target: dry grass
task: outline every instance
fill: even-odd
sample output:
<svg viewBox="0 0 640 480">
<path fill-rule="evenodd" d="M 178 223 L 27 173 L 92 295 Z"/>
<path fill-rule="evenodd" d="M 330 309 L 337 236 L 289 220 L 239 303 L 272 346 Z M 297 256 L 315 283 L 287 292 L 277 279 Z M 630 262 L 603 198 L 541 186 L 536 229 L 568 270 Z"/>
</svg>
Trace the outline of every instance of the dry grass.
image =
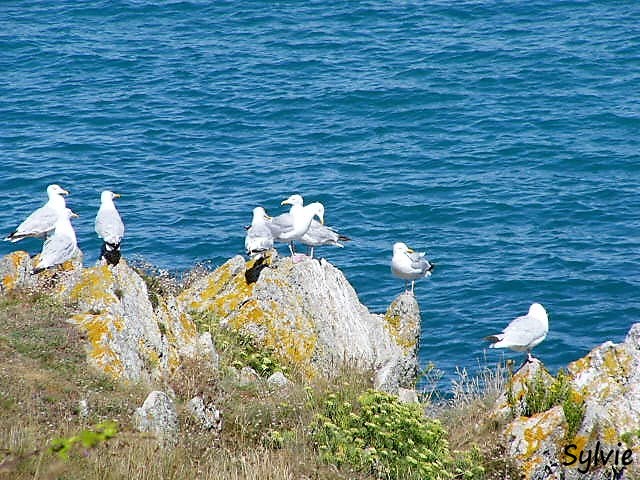
<svg viewBox="0 0 640 480">
<path fill-rule="evenodd" d="M 500 439 L 500 433 L 505 425 L 502 420 L 493 416 L 492 411 L 498 398 L 505 390 L 511 366 L 500 364 L 494 367 L 490 367 L 485 364 L 478 369 L 479 373 L 471 377 L 465 369 L 457 369 L 458 379 L 452 383 L 451 397 L 430 406 L 429 414 L 440 419 L 448 432 L 451 450 L 466 451 L 476 447 L 482 453 L 487 480 L 508 480 L 521 478 L 513 462 L 507 455 L 505 446 Z"/>
<path fill-rule="evenodd" d="M 43 296 L 20 292 L 0 297 L 0 478 L 26 479 L 82 478 L 87 480 L 98 479 L 312 479 L 369 478 L 348 472 L 338 472 L 331 466 L 321 464 L 309 439 L 308 425 L 331 389 L 346 388 L 354 397 L 370 386 L 370 376 L 349 369 L 336 378 L 321 380 L 306 386 L 297 384 L 283 391 L 270 391 L 265 382 L 241 388 L 233 377 L 196 362 L 185 362 L 177 372 L 155 385 L 123 385 L 87 367 L 81 334 L 65 320 L 72 314 L 72 307 L 63 305 Z M 131 421 L 132 415 L 151 389 L 170 389 L 175 392 L 180 421 L 180 432 L 176 449 L 163 451 L 152 438 L 134 431 Z M 47 450 L 54 438 L 67 438 L 107 419 L 117 420 L 120 431 L 116 437 L 88 451 L 76 448 L 65 462 Z M 221 433 L 203 431 L 186 413 L 186 401 L 198 394 L 222 410 L 225 424 Z M 86 417 L 80 415 L 79 403 L 82 399 L 88 401 L 90 414 Z"/>
<path fill-rule="evenodd" d="M 245 387 L 239 385 L 231 368 L 212 369 L 198 362 L 184 362 L 176 372 L 154 385 L 127 385 L 116 382 L 86 366 L 82 335 L 65 320 L 72 314 L 72 307 L 58 303 L 45 296 L 24 292 L 0 295 L 0 478 L 29 479 L 80 478 L 89 480 L 120 479 L 305 479 L 373 479 L 368 474 L 349 471 L 321 463 L 308 428 L 331 392 L 340 391 L 343 397 L 355 403 L 358 396 L 372 386 L 371 373 L 347 367 L 333 378 L 304 382 L 291 371 L 295 383 L 284 390 L 272 391 L 263 380 Z M 440 418 L 448 430 L 452 450 L 464 450 L 477 445 L 485 456 L 488 478 L 518 478 L 495 442 L 499 425 L 487 419 L 490 406 L 503 389 L 504 371 L 484 369 L 482 377 L 470 378 L 463 370 L 448 402 L 437 401 L 431 389 L 429 414 Z M 154 439 L 135 431 L 132 425 L 132 414 L 153 388 L 174 392 L 180 420 L 177 444 L 173 450 L 162 450 Z M 77 448 L 65 462 L 47 450 L 53 439 L 70 437 L 105 420 L 116 420 L 120 427 L 116 437 L 87 451 Z M 224 421 L 221 433 L 203 431 L 186 413 L 186 403 L 197 394 L 221 410 Z M 159 295 L 176 287 L 172 278 L 164 277 L 157 284 Z M 89 403 L 89 416 L 82 416 L 78 406 L 82 399 Z M 187 283 L 204 274 L 204 270 L 191 275 Z M 221 365 L 232 364 L 223 358 Z"/>
</svg>

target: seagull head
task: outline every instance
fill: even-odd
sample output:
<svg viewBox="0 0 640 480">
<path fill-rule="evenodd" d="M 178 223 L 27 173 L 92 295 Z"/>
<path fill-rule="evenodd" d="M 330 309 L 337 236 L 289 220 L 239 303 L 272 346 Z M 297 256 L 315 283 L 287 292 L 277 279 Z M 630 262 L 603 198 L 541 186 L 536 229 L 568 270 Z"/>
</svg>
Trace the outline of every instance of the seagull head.
<svg viewBox="0 0 640 480">
<path fill-rule="evenodd" d="M 548 317 L 547 313 L 545 309 L 541 304 L 537 303 L 533 303 L 530 307 L 528 313 L 529 316 L 535 318 L 542 320 L 548 321 Z"/>
<path fill-rule="evenodd" d="M 101 202 L 105 203 L 111 201 L 116 198 L 120 198 L 122 196 L 121 195 L 108 190 L 106 190 L 101 193 Z"/>
<path fill-rule="evenodd" d="M 405 243 L 401 242 L 395 242 L 393 246 L 393 255 L 400 254 L 413 253 L 413 250 L 406 245 Z"/>
<path fill-rule="evenodd" d="M 312 212 L 313 216 L 317 216 L 320 222 L 320 223 L 324 225 L 324 212 L 325 210 L 323 204 L 319 202 L 315 202 L 310 204 L 304 208 L 308 208 L 310 212 Z"/>
<path fill-rule="evenodd" d="M 52 196 L 59 195 L 67 195 L 70 193 L 69 192 L 61 187 L 57 184 L 52 184 L 47 187 L 47 193 L 50 199 Z"/>
<path fill-rule="evenodd" d="M 288 204 L 294 206 L 303 206 L 303 197 L 298 194 L 294 194 L 289 197 L 281 202 L 281 205 L 286 205 Z"/>
<path fill-rule="evenodd" d="M 273 219 L 268 215 L 267 215 L 266 211 L 263 207 L 259 206 L 253 209 L 253 215 L 254 221 L 261 219 L 269 220 Z"/>
</svg>

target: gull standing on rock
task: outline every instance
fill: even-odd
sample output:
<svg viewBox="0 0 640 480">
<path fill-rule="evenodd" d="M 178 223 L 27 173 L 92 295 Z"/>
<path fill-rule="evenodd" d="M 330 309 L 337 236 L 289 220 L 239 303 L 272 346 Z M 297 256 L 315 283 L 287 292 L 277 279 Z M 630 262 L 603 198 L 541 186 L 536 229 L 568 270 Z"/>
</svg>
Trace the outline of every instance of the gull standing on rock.
<svg viewBox="0 0 640 480">
<path fill-rule="evenodd" d="M 253 217 L 251 225 L 247 231 L 245 239 L 245 246 L 246 254 L 251 257 L 258 254 L 261 254 L 273 248 L 274 242 L 273 234 L 267 223 L 267 221 L 272 219 L 266 213 L 265 209 L 262 207 L 257 207 L 253 209 Z"/>
<path fill-rule="evenodd" d="M 333 229 L 314 219 L 312 219 L 310 226 L 306 233 L 301 237 L 300 242 L 309 247 L 310 247 L 309 256 L 313 259 L 314 247 L 325 246 L 336 246 L 342 248 L 345 246 L 339 241 L 349 241 L 350 238 L 340 234 Z M 283 202 L 292 205 L 292 209 L 295 207 L 302 207 L 304 203 L 303 199 L 301 195 L 295 194 Z M 279 217 L 286 218 L 286 214 L 284 214 Z M 291 209 L 289 213 L 291 214 Z"/>
<path fill-rule="evenodd" d="M 108 190 L 101 192 L 101 203 L 95 221 L 95 230 L 99 237 L 103 239 L 100 258 L 104 258 L 108 265 L 117 265 L 121 257 L 120 246 L 124 233 L 124 225 L 120 216 L 114 204 L 113 200 L 121 196 Z"/>
<path fill-rule="evenodd" d="M 540 303 L 533 303 L 530 307 L 526 315 L 518 317 L 511 321 L 502 333 L 491 335 L 484 338 L 492 344 L 488 348 L 508 348 L 518 352 L 526 352 L 527 356 L 525 363 L 532 361 L 531 350 L 545 339 L 549 328 L 547 311 Z"/>
<path fill-rule="evenodd" d="M 36 274 L 46 269 L 63 263 L 74 258 L 79 252 L 75 232 L 69 219 L 78 217 L 79 216 L 65 206 L 60 212 L 56 221 L 53 235 L 45 241 L 37 262 L 34 267 L 33 274 Z"/>
<path fill-rule="evenodd" d="M 63 195 L 67 195 L 70 193 L 55 183 L 46 188 L 48 199 L 47 203 L 33 212 L 18 226 L 18 228 L 3 240 L 15 242 L 27 237 L 31 237 L 46 238 L 48 234 L 54 230 L 56 222 L 58 218 L 58 214 L 66 209 L 66 203 Z"/>
<path fill-rule="evenodd" d="M 300 241 L 309 229 L 313 218 L 317 216 L 321 224 L 324 224 L 324 206 L 318 201 L 302 207 L 302 198 L 298 195 L 292 195 L 281 203 L 283 205 L 288 204 L 292 206 L 289 212 L 273 218 L 269 226 L 275 241 L 288 243 L 292 256 L 295 254 L 294 241 Z"/>
<path fill-rule="evenodd" d="M 425 257 L 426 252 L 415 252 L 404 243 L 398 242 L 393 245 L 393 255 L 391 263 L 391 270 L 394 275 L 405 280 L 405 290 L 408 290 L 407 282 L 411 280 L 411 292 L 413 295 L 414 289 L 414 283 L 416 279 L 430 276 L 435 265 L 429 262 Z"/>
</svg>

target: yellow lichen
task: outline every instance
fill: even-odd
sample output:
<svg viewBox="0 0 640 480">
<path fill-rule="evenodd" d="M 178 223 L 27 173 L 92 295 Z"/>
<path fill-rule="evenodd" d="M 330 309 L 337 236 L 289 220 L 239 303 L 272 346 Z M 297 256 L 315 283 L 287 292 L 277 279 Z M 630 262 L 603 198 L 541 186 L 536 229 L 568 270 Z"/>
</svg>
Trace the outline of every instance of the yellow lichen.
<svg viewBox="0 0 640 480">
<path fill-rule="evenodd" d="M 76 301 L 80 300 L 87 301 L 89 300 L 93 302 L 102 301 L 106 304 L 111 304 L 119 301 L 114 295 L 109 293 L 110 287 L 114 282 L 113 274 L 107 266 L 83 269 L 80 280 L 73 288 L 70 293 L 71 299 Z"/>
<path fill-rule="evenodd" d="M 628 376 L 631 360 L 629 356 L 626 352 L 612 347 L 603 354 L 603 364 L 606 374 L 612 377 L 626 377 Z"/>
<path fill-rule="evenodd" d="M 122 327 L 121 321 L 113 319 L 110 315 L 77 314 L 69 320 L 77 325 L 86 332 L 88 343 L 88 353 L 90 358 L 100 369 L 116 378 L 120 377 L 124 369 L 123 365 L 117 354 L 107 346 L 109 341 L 112 337 L 112 333 L 109 327 L 111 325 Z"/>
<path fill-rule="evenodd" d="M 389 333 L 394 340 L 396 344 L 402 348 L 405 354 L 410 353 L 416 346 L 416 338 L 407 336 L 404 332 L 411 332 L 416 331 L 417 326 L 415 321 L 408 323 L 402 328 L 401 316 L 392 314 L 388 312 L 384 316 L 384 327 Z"/>
</svg>

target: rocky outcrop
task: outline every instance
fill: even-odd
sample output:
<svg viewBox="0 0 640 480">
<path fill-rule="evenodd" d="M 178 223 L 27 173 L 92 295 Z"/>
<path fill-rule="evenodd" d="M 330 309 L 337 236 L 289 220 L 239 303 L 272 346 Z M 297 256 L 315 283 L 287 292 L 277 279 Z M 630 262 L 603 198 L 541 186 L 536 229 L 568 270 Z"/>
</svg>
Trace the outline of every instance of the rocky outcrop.
<svg viewBox="0 0 640 480">
<path fill-rule="evenodd" d="M 637 454 L 640 443 L 640 324 L 634 324 L 623 343 L 617 344 L 607 342 L 595 348 L 585 357 L 570 364 L 568 368 L 571 401 L 527 417 L 522 415 L 526 410 L 524 403 L 527 389 L 534 378 L 552 390 L 554 378 L 545 372 L 540 362 L 527 365 L 513 376 L 509 394 L 505 394 L 496 404 L 495 415 L 504 418 L 510 410 L 516 415 L 507 425 L 504 435 L 510 454 L 517 462 L 527 479 L 541 480 L 545 479 L 590 480 L 616 478 L 640 478 L 640 459 Z M 578 415 L 571 405 L 581 405 Z"/>
<path fill-rule="evenodd" d="M 78 311 L 68 320 L 82 330 L 86 337 L 89 363 L 115 378 L 136 381 L 152 380 L 177 368 L 183 358 L 205 357 L 214 367 L 218 360 L 210 333 L 198 334 L 193 314 L 214 316 L 221 326 L 249 334 L 261 345 L 271 350 L 285 363 L 308 376 L 335 374 L 344 365 L 374 370 L 376 388 L 396 393 L 399 387 L 412 387 L 416 377 L 420 317 L 418 304 L 412 294 L 404 293 L 394 300 L 385 315 L 374 314 L 361 304 L 356 293 L 341 271 L 324 260 L 307 259 L 294 263 L 291 258 L 272 260 L 268 266 L 264 259 L 246 262 L 240 255 L 235 257 L 176 296 L 154 294 L 151 299 L 144 279 L 123 260 L 117 266 L 99 265 L 85 269 L 74 263 L 33 276 L 31 258 L 24 252 L 15 252 L 0 261 L 0 278 L 3 291 L 18 288 L 43 288 L 43 281 L 51 284 L 48 290 L 76 306 Z"/>
<path fill-rule="evenodd" d="M 82 271 L 82 255 L 80 251 L 75 258 L 58 266 L 47 269 L 37 274 L 33 274 L 33 265 L 38 261 L 38 256 L 31 258 L 26 251 L 16 251 L 0 259 L 0 293 L 15 290 L 21 290 L 46 292 L 55 297 L 63 299 L 67 297 L 69 292 L 78 281 Z"/>
<path fill-rule="evenodd" d="M 141 407 L 136 409 L 133 418 L 133 422 L 136 429 L 141 432 L 147 432 L 154 436 L 159 442 L 165 446 L 174 446 L 177 440 L 178 426 L 178 418 L 176 409 L 173 401 L 167 394 L 161 391 L 152 391 L 148 396 Z"/>
<path fill-rule="evenodd" d="M 86 335 L 88 342 L 88 356 L 91 364 L 116 378 L 136 381 L 153 379 L 162 373 L 173 371 L 180 363 L 182 358 L 205 357 L 215 366 L 217 356 L 209 333 L 199 334 L 194 323 L 182 312 L 177 310 L 175 298 L 162 298 L 154 310 L 145 281 L 122 259 L 115 268 L 106 265 L 84 269 L 79 280 L 70 292 L 70 300 L 78 305 L 78 313 L 68 320 L 79 327 Z"/>
<path fill-rule="evenodd" d="M 339 270 L 324 260 L 306 259 L 295 264 L 289 257 L 275 261 L 269 266 L 252 261 L 246 262 L 241 256 L 236 256 L 178 296 L 177 300 L 182 311 L 204 312 L 219 319 L 221 325 L 249 334 L 262 345 L 273 350 L 280 359 L 308 375 L 333 375 L 343 364 L 374 369 L 377 387 L 389 391 L 397 391 L 398 386 L 411 386 L 415 380 L 420 319 L 417 302 L 411 294 L 405 293 L 395 300 L 386 315 L 371 314 L 360 302 L 354 289 Z"/>
</svg>

